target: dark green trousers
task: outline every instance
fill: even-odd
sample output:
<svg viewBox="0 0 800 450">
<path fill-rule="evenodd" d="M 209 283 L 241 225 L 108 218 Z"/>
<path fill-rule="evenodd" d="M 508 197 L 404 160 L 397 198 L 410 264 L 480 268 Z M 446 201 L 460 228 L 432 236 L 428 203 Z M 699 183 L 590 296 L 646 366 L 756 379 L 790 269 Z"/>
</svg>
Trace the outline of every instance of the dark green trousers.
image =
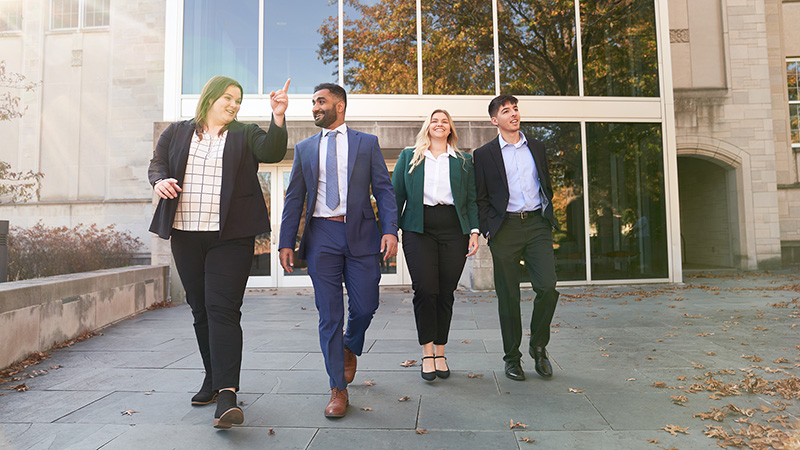
<svg viewBox="0 0 800 450">
<path fill-rule="evenodd" d="M 550 326 L 559 294 L 555 288 L 557 280 L 555 270 L 551 224 L 539 214 L 531 214 L 523 219 L 518 216 L 506 216 L 502 226 L 496 236 L 490 236 L 489 244 L 493 259 L 495 288 L 498 298 L 498 307 L 505 361 L 519 361 L 522 355 L 519 349 L 523 333 L 520 308 L 520 261 L 524 260 L 525 266 L 536 295 L 533 312 L 530 323 L 531 334 L 530 347 L 544 347 L 548 344 L 550 336 Z"/>
</svg>

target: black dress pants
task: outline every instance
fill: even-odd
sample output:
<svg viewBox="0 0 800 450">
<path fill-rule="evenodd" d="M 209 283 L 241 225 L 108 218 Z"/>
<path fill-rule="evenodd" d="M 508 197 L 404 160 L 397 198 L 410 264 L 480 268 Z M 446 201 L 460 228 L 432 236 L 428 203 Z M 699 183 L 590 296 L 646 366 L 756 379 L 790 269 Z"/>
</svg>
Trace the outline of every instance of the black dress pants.
<svg viewBox="0 0 800 450">
<path fill-rule="evenodd" d="M 234 387 L 238 392 L 242 353 L 241 307 L 254 252 L 254 236 L 220 241 L 218 232 L 188 232 L 172 229 L 171 246 L 177 270 L 186 292 L 187 301 L 192 311 L 196 336 L 207 377 L 211 377 L 213 390 Z"/>
<path fill-rule="evenodd" d="M 403 231 L 403 248 L 411 277 L 414 291 L 413 303 L 419 342 L 425 344 L 432 341 L 436 345 L 446 345 L 448 338 L 454 300 L 454 291 L 457 287 L 466 259 L 469 237 L 463 234 L 455 207 L 451 205 L 424 206 L 424 233 Z"/>
<path fill-rule="evenodd" d="M 535 293 L 534 308 L 530 323 L 531 336 L 529 347 L 545 347 L 550 341 L 550 327 L 559 294 L 555 287 L 557 279 L 555 269 L 552 234 L 552 225 L 538 213 L 532 213 L 524 218 L 507 216 L 497 234 L 490 239 L 489 244 L 493 260 L 495 288 L 498 298 L 498 309 L 502 335 L 505 361 L 519 361 L 522 355 L 519 349 L 522 337 L 522 328 L 520 304 L 520 261 L 523 259 Z"/>
</svg>

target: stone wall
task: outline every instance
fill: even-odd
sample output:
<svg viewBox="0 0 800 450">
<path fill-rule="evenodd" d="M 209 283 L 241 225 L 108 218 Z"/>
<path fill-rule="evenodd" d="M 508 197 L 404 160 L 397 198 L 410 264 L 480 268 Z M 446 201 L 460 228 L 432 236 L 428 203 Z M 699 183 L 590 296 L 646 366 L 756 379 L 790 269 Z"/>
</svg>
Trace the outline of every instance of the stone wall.
<svg viewBox="0 0 800 450">
<path fill-rule="evenodd" d="M 167 300 L 166 282 L 169 273 L 167 266 L 138 266 L 12 282 L 0 283 L 0 349 L 0 369 L 24 358 L 32 352 L 49 350 L 54 344 L 73 339 L 86 330 L 97 330 L 141 311 L 154 304 Z"/>
</svg>

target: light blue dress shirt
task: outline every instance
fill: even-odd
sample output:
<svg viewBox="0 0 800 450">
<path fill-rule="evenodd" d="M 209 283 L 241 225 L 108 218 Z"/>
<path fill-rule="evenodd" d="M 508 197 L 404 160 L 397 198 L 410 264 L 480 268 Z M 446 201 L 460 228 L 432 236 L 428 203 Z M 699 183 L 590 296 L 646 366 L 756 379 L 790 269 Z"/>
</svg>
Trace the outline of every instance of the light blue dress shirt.
<svg viewBox="0 0 800 450">
<path fill-rule="evenodd" d="M 507 207 L 507 212 L 533 211 L 542 208 L 540 193 L 540 182 L 537 169 L 531 152 L 528 146 L 526 137 L 520 131 L 520 140 L 515 144 L 511 144 L 505 141 L 502 136 L 499 136 L 499 143 L 501 150 L 508 182 L 509 200 Z"/>
</svg>

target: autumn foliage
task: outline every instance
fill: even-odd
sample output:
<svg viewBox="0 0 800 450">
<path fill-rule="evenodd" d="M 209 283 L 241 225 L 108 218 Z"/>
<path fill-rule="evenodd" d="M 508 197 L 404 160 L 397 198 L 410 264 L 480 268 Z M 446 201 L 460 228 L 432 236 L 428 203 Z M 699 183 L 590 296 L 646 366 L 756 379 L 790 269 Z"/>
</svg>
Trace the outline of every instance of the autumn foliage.
<svg viewBox="0 0 800 450">
<path fill-rule="evenodd" d="M 72 273 L 119 267 L 130 265 L 135 252 L 142 246 L 141 241 L 126 231 L 117 231 L 113 224 L 101 229 L 96 224 L 88 225 L 80 224 L 73 228 L 44 226 L 41 222 L 30 228 L 12 227 L 9 234 L 9 262 L 8 273 L 9 281 L 13 281 Z"/>
</svg>

